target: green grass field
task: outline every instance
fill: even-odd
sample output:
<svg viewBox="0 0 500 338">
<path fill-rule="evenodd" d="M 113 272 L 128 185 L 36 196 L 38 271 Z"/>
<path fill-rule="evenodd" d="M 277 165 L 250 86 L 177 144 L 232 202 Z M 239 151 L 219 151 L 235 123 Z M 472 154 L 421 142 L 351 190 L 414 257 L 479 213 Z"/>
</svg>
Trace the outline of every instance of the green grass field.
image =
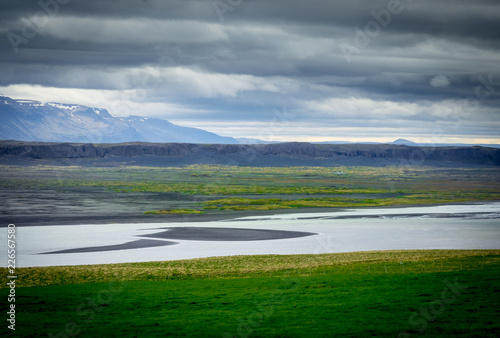
<svg viewBox="0 0 500 338">
<path fill-rule="evenodd" d="M 418 250 L 312 255 L 218 257 L 192 260 L 69 267 L 18 268 L 19 282 L 16 292 L 16 336 L 33 337 L 43 336 L 118 337 L 328 337 L 336 336 L 359 337 L 373 336 L 402 337 L 415 336 L 438 337 L 496 337 L 500 329 L 498 302 L 500 298 L 500 250 Z M 2 297 L 6 297 L 7 289 L 2 289 Z"/>
</svg>

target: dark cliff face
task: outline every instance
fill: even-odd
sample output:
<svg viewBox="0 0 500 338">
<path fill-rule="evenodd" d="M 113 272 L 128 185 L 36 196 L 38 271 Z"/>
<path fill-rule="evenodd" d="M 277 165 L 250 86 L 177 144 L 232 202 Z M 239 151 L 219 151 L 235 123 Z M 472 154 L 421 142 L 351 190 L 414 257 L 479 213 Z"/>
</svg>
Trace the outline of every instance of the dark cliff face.
<svg viewBox="0 0 500 338">
<path fill-rule="evenodd" d="M 411 147 L 403 145 L 367 145 L 359 144 L 337 145 L 298 143 L 288 143 L 257 145 L 192 144 L 182 143 L 123 143 L 113 144 L 51 143 L 8 141 L 0 141 L 0 161 L 11 158 L 37 159 L 65 159 L 112 160 L 117 157 L 124 159 L 133 159 L 140 165 L 141 157 L 160 158 L 166 161 L 174 162 L 183 159 L 185 164 L 209 163 L 217 164 L 264 165 L 282 166 L 299 164 L 312 165 L 326 165 L 343 164 L 348 160 L 357 160 L 362 165 L 370 165 L 376 163 L 408 165 L 428 165 L 434 163 L 463 164 L 487 166 L 500 166 L 500 149 L 477 147 Z"/>
</svg>

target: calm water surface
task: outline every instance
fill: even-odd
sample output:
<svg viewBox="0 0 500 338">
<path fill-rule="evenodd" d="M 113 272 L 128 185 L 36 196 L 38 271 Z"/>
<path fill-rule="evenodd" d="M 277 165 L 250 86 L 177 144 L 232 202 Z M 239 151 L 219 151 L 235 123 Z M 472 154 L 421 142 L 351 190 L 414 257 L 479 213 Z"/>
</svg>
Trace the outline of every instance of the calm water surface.
<svg viewBox="0 0 500 338">
<path fill-rule="evenodd" d="M 500 202 L 467 205 L 372 209 L 353 209 L 337 212 L 292 214 L 257 217 L 247 217 L 233 220 L 202 223 L 125 224 L 28 227 L 17 228 L 17 266 L 22 267 L 111 263 L 171 260 L 217 256 L 265 254 L 309 254 L 375 250 L 412 249 L 500 249 Z M 175 239 L 147 237 L 174 227 L 218 228 L 216 234 L 222 234 L 221 229 L 247 229 L 310 232 L 315 235 L 283 239 L 251 240 L 238 239 L 238 234 L 246 231 L 234 231 L 231 240 Z M 53 252 L 78 249 L 92 248 L 94 252 L 58 253 Z M 1 243 L 7 243 L 6 230 L 2 230 L 0 237 Z M 7 252 L 3 251 L 2 266 L 7 266 Z M 135 243 L 136 248 L 126 249 L 131 243 Z M 152 243 L 157 246 L 151 247 L 140 247 Z M 210 233 L 211 229 L 203 229 L 202 233 Z"/>
</svg>

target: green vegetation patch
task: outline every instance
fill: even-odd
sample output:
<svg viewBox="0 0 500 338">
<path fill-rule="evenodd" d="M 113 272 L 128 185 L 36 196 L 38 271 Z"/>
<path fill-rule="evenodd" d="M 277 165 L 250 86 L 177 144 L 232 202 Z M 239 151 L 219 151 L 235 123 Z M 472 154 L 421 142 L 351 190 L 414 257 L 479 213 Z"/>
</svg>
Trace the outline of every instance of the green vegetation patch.
<svg viewBox="0 0 500 338">
<path fill-rule="evenodd" d="M 500 169 L 496 168 L 481 169 L 447 168 L 438 168 L 415 166 L 393 166 L 377 168 L 369 167 L 248 167 L 211 165 L 196 165 L 174 168 L 132 167 L 97 168 L 48 166 L 26 167 L 7 166 L 3 165 L 0 168 L 0 186 L 11 188 L 54 189 L 85 187 L 99 187 L 118 192 L 175 192 L 194 195 L 290 194 L 367 194 L 427 191 L 430 186 L 433 191 L 471 191 L 498 192 L 500 181 Z M 11 177 L 14 171 L 16 178 Z"/>
<path fill-rule="evenodd" d="M 165 203 L 137 211 L 137 216 L 143 214 L 184 214 L 226 210 L 240 211 L 251 210 L 270 210 L 300 208 L 363 207 L 421 204 L 450 203 L 500 199 L 500 168 L 441 168 L 416 166 L 360 167 L 256 167 L 209 165 L 193 165 L 182 167 L 170 168 L 136 167 L 131 166 L 108 168 L 39 166 L 35 167 L 0 166 L 0 187 L 16 190 L 53 190 L 59 193 L 71 192 L 108 191 L 110 196 L 128 193 L 157 195 L 160 200 L 164 194 Z M 205 200 L 200 208 L 198 203 Z M 159 208 L 166 210 L 149 210 Z"/>
<path fill-rule="evenodd" d="M 166 210 L 163 210 L 147 211 L 143 213 L 146 214 L 161 215 L 166 214 L 197 214 L 204 213 L 204 211 L 197 210 L 195 209 L 170 209 Z"/>
<path fill-rule="evenodd" d="M 461 202 L 477 200 L 500 199 L 500 193 L 482 193 L 462 192 L 458 193 L 428 192 L 424 193 L 398 196 L 389 198 L 337 198 L 333 197 L 289 199 L 272 198 L 264 199 L 231 198 L 220 199 L 202 202 L 204 209 L 235 210 L 267 210 L 297 208 L 319 208 L 342 207 L 370 207 L 402 205 L 442 203 Z"/>
<path fill-rule="evenodd" d="M 155 281 L 176 279 L 221 278 L 235 278 L 259 276 L 285 276 L 292 270 L 297 274 L 321 274 L 326 271 L 335 272 L 358 272 L 363 273 L 368 270 L 372 273 L 403 273 L 403 265 L 406 272 L 431 272 L 464 270 L 491 269 L 500 267 L 500 250 L 393 250 L 389 251 L 376 251 L 337 253 L 313 255 L 265 255 L 243 256 L 213 257 L 200 259 L 96 265 L 67 266 L 19 268 L 15 270 L 19 276 L 16 286 L 34 286 L 91 283 L 112 281 L 118 278 L 126 278 L 130 280 L 151 280 Z M 0 268 L 0 273 L 7 277 L 7 268 Z M 0 288 L 7 287 L 5 282 Z"/>
</svg>

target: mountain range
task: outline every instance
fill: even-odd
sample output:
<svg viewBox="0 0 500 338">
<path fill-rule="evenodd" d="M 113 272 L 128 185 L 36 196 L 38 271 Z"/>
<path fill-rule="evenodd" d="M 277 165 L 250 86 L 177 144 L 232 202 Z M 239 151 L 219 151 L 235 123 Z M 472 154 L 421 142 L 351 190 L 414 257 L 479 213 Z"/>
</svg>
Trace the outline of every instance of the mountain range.
<svg viewBox="0 0 500 338">
<path fill-rule="evenodd" d="M 265 141 L 253 138 L 237 138 L 221 136 L 211 132 L 200 129 L 176 125 L 164 119 L 136 116 L 119 117 L 111 115 L 106 109 L 90 107 L 78 104 L 46 103 L 30 100 L 16 100 L 0 94 L 0 140 L 47 142 L 103 143 L 140 142 L 167 143 L 220 144 L 274 144 L 279 142 Z M 402 138 L 388 144 L 411 146 L 436 147 L 459 146 L 474 146 L 469 144 L 446 144 L 416 143 Z M 316 142 L 316 144 L 355 144 L 348 141 L 333 141 L 331 142 Z M 500 145 L 480 144 L 485 147 L 500 148 Z M 358 144 L 382 144 L 375 142 L 361 142 Z"/>
<path fill-rule="evenodd" d="M 88 106 L 56 103 L 45 103 L 29 100 L 15 100 L 5 96 L 0 96 L 0 139 L 7 140 L 51 142 L 108 143 L 129 142 L 173 142 L 235 144 L 239 143 L 235 138 L 225 137 L 200 129 L 179 126 L 163 119 L 134 116 L 122 117 L 112 116 L 106 109 L 87 107 Z"/>
</svg>

